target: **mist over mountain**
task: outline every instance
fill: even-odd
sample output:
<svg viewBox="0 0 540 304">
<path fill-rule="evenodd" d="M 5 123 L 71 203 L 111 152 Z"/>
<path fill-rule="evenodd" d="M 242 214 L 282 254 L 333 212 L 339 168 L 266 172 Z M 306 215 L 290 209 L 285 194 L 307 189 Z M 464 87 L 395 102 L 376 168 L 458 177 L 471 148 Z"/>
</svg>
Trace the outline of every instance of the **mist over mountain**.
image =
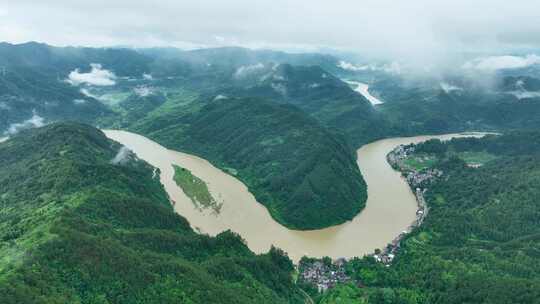
<svg viewBox="0 0 540 304">
<path fill-rule="evenodd" d="M 136 1 L 0 0 L 0 303 L 79 303 L 83 304 L 168 303 L 359 303 L 386 304 L 537 303 L 540 296 L 540 59 L 540 6 L 534 2 L 486 1 L 332 1 Z"/>
</svg>

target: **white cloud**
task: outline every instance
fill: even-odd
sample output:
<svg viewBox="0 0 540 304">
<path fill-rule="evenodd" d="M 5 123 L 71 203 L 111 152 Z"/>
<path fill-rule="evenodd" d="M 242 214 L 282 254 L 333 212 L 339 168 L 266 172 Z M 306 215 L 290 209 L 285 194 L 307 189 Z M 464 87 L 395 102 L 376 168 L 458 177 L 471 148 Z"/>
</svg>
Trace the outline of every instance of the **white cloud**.
<svg viewBox="0 0 540 304">
<path fill-rule="evenodd" d="M 453 91 L 462 91 L 463 89 L 463 88 L 456 86 L 453 85 L 445 82 L 441 82 L 440 85 L 441 89 L 446 93 L 449 93 Z"/>
<path fill-rule="evenodd" d="M 111 164 L 115 165 L 119 164 L 121 165 L 126 163 L 129 159 L 132 152 L 127 147 L 123 146 L 119 149 L 119 150 L 115 156 L 110 162 Z"/>
<path fill-rule="evenodd" d="M 287 95 L 287 89 L 284 84 L 278 83 L 271 83 L 271 87 L 277 92 L 282 95 L 285 96 Z"/>
<path fill-rule="evenodd" d="M 234 74 L 235 79 L 236 78 L 242 78 L 264 68 L 264 65 L 261 63 L 256 63 L 258 64 L 244 66 L 238 67 Z"/>
<path fill-rule="evenodd" d="M 133 89 L 133 90 L 135 94 L 141 97 L 145 97 L 150 95 L 153 94 L 153 88 L 146 86 L 138 86 Z"/>
<path fill-rule="evenodd" d="M 100 97 L 96 95 L 91 93 L 88 89 L 84 88 L 81 88 L 80 90 L 81 94 L 85 95 L 85 96 L 89 97 L 100 100 Z"/>
<path fill-rule="evenodd" d="M 366 65 L 361 66 L 355 65 L 351 63 L 344 61 L 340 61 L 338 65 L 338 67 L 339 67 L 345 70 L 354 71 L 360 71 L 371 70 L 370 66 Z"/>
<path fill-rule="evenodd" d="M 85 104 L 87 101 L 83 99 L 75 99 L 74 98 L 73 103 L 78 105 L 82 104 Z"/>
<path fill-rule="evenodd" d="M 99 86 L 111 86 L 116 84 L 115 80 L 117 76 L 112 72 L 102 68 L 101 64 L 93 63 L 89 65 L 91 66 L 91 71 L 87 73 L 82 73 L 77 69 L 71 72 L 68 76 L 67 82 L 75 86 L 83 84 Z"/>
<path fill-rule="evenodd" d="M 509 94 L 513 95 L 517 98 L 521 100 L 521 99 L 532 98 L 540 98 L 540 91 L 510 91 Z"/>
<path fill-rule="evenodd" d="M 349 62 L 344 61 L 340 61 L 337 66 L 345 70 L 352 71 L 380 71 L 385 72 L 391 74 L 400 74 L 402 69 L 398 62 L 393 62 L 386 64 L 378 65 L 374 64 L 362 65 L 355 65 Z"/>
<path fill-rule="evenodd" d="M 474 59 L 474 60 L 467 62 L 463 65 L 463 69 L 469 69 L 489 71 L 494 71 L 504 69 L 511 69 L 524 68 L 533 65 L 540 64 L 540 56 L 530 54 L 524 57 L 518 56 L 512 56 L 508 55 L 502 56 L 492 56 Z"/>
<path fill-rule="evenodd" d="M 256 2 L 245 0 L 217 1 L 213 0 L 183 1 L 162 0 L 158 1 L 98 0 L 90 1 L 56 0 L 46 1 L 24 0 L 0 0 L 0 7 L 6 7 L 9 13 L 2 17 L 0 23 L 0 37 L 11 42 L 41 41 L 57 45 L 114 46 L 118 45 L 142 47 L 155 46 L 174 46 L 186 48 L 235 45 L 257 48 L 275 48 L 298 51 L 311 51 L 335 49 L 357 53 L 367 60 L 371 58 L 397 61 L 418 66 L 454 63 L 456 52 L 472 52 L 505 48 L 540 47 L 540 28 L 538 24 L 539 2 L 534 0 L 515 2 L 504 0 L 427 0 L 405 1 L 379 0 L 343 0 L 338 2 L 301 0 L 261 0 Z"/>
<path fill-rule="evenodd" d="M 0 110 L 8 110 L 12 108 L 7 104 L 3 102 L 0 102 Z"/>
<path fill-rule="evenodd" d="M 143 79 L 146 80 L 153 80 L 153 76 L 150 74 L 144 73 L 143 75 Z"/>
<path fill-rule="evenodd" d="M 214 101 L 225 99 L 229 98 L 228 97 L 224 95 L 220 94 L 216 96 L 213 100 Z"/>
<path fill-rule="evenodd" d="M 521 80 L 517 80 L 515 84 L 517 88 L 517 90 L 506 92 L 509 94 L 513 95 L 520 100 L 522 99 L 531 98 L 536 98 L 540 97 L 540 91 L 529 91 L 525 89 L 524 85 L 524 81 L 520 79 Z"/>
<path fill-rule="evenodd" d="M 9 126 L 7 131 L 4 134 L 11 135 L 15 134 L 24 129 L 26 129 L 44 126 L 45 125 L 44 118 L 40 116 L 34 111 L 32 117 L 22 122 L 18 123 L 14 123 Z"/>
</svg>

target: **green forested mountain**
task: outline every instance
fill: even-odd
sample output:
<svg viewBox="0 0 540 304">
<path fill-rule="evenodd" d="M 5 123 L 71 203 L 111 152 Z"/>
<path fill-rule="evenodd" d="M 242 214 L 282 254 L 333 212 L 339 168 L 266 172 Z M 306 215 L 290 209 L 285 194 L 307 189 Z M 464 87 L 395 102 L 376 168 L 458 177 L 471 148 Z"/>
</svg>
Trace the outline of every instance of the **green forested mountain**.
<svg viewBox="0 0 540 304">
<path fill-rule="evenodd" d="M 540 241 L 540 185 L 540 134 L 536 132 L 523 132 L 479 139 L 466 139 L 452 140 L 435 154 L 440 161 L 435 166 L 443 170 L 443 178 L 430 186 L 426 198 L 431 211 L 422 227 L 406 238 L 393 265 L 388 268 L 370 258 L 352 260 L 348 266 L 349 271 L 367 287 L 360 289 L 354 286 L 341 286 L 323 297 L 322 303 L 340 303 L 336 298 L 346 299 L 368 303 L 537 303 L 540 296 Z M 462 156 L 481 152 L 497 156 L 478 168 L 472 168 L 465 165 Z"/>
<path fill-rule="evenodd" d="M 319 55 L 291 55 L 279 52 L 230 48 L 184 52 L 177 50 L 145 50 L 73 48 L 58 48 L 36 43 L 19 45 L 1 44 L 0 48 L 6 73 L 0 76 L 4 88 L 0 110 L 0 129 L 8 132 L 56 121 L 75 120 L 105 127 L 126 128 L 154 137 L 169 147 L 191 152 L 207 158 L 224 168 L 231 167 L 238 171 L 238 175 L 278 221 L 291 227 L 302 229 L 326 227 L 349 220 L 361 210 L 366 198 L 364 184 L 355 162 L 355 155 L 347 140 L 337 131 L 326 128 L 346 121 L 340 117 L 353 112 L 363 126 L 369 124 L 370 108 L 366 101 L 338 79 L 318 67 L 294 68 L 289 65 L 277 65 L 281 61 L 290 60 L 297 63 L 320 62 L 332 62 L 331 57 Z M 250 94 L 247 83 L 262 73 L 272 73 L 271 80 L 281 75 L 288 80 L 278 85 L 287 86 L 292 95 L 287 97 L 271 95 L 269 101 L 254 99 L 240 101 L 234 98 L 222 100 L 224 96 L 268 96 L 255 92 L 264 86 L 257 80 L 251 81 L 251 86 L 257 86 Z M 366 140 L 373 137 L 370 133 L 358 131 L 357 136 Z M 321 88 L 309 88 L 305 86 L 319 80 Z M 303 110 L 280 104 L 291 103 Z M 321 124 L 307 115 L 318 117 Z M 265 86 L 276 85 L 266 80 Z M 307 95 L 310 89 L 317 89 L 314 93 Z"/>
<path fill-rule="evenodd" d="M 297 108 L 287 105 L 278 105 L 272 102 L 256 98 L 231 99 L 225 98 L 210 102 L 199 110 L 191 113 L 184 108 L 161 113 L 159 108 L 149 116 L 131 127 L 135 131 L 145 134 L 170 148 L 201 155 L 216 164 L 234 174 L 247 184 L 258 200 L 266 206 L 274 218 L 284 225 L 297 229 L 320 228 L 350 220 L 363 208 L 366 197 L 365 186 L 356 164 L 354 152 L 343 136 L 330 132 Z"/>
<path fill-rule="evenodd" d="M 100 131 L 89 126 L 70 123 L 62 123 L 22 132 L 0 145 L 0 182 L 2 189 L 0 200 L 0 291 L 2 303 L 258 303 L 302 303 L 303 299 L 297 292 L 291 277 L 292 263 L 279 249 L 272 249 L 268 254 L 253 255 L 238 236 L 227 231 L 213 238 L 195 233 L 184 218 L 174 213 L 158 178 L 152 178 L 152 167 L 128 153 L 119 154 L 121 146 L 110 141 Z"/>
<path fill-rule="evenodd" d="M 470 80 L 465 77 L 454 79 L 453 83 L 425 82 L 414 82 L 408 83 L 404 78 L 396 77 L 390 77 L 375 82 L 372 87 L 386 102 L 378 107 L 382 114 L 389 122 L 389 126 L 396 126 L 399 133 L 404 134 L 427 134 L 451 132 L 469 130 L 502 130 L 535 129 L 539 125 L 540 103 L 539 79 L 531 76 L 509 76 L 502 74 L 493 77 L 492 83 L 483 85 Z"/>
<path fill-rule="evenodd" d="M 108 107 L 89 94 L 85 94 L 81 87 L 71 85 L 67 81 L 69 73 L 78 69 L 82 73 L 89 73 L 91 64 L 96 63 L 102 65 L 104 69 L 112 69 L 117 77 L 140 76 L 147 70 L 150 60 L 134 51 L 125 49 L 62 48 L 36 43 L 30 43 L 14 45 L 6 43 L 0 43 L 0 132 L 5 132 L 9 127 L 24 123 L 36 114 L 44 123 L 65 120 L 74 120 L 87 123 L 94 123 L 98 120 L 115 115 Z"/>
<path fill-rule="evenodd" d="M 40 118 L 45 122 L 70 119 L 93 124 L 97 119 L 113 116 L 113 112 L 100 102 L 81 93 L 79 89 L 57 79 L 55 71 L 49 70 L 37 70 L 25 68 L 6 69 L 5 73 L 0 73 L 0 135 L 11 127 L 21 124 L 35 116 Z"/>
<path fill-rule="evenodd" d="M 296 66 L 288 64 L 281 64 L 262 67 L 255 70 L 243 72 L 242 76 L 232 82 L 231 88 L 222 90 L 224 95 L 241 96 L 256 96 L 266 98 L 277 102 L 295 105 L 325 125 L 343 132 L 354 146 L 359 146 L 368 142 L 391 134 L 393 130 L 382 115 L 373 108 L 367 99 L 351 89 L 349 85 L 319 66 Z"/>
<path fill-rule="evenodd" d="M 27 43 L 19 44 L 0 43 L 0 66 L 9 69 L 22 67 L 37 70 L 53 71 L 62 74 L 59 76 L 65 76 L 70 72 L 76 69 L 81 69 L 81 71 L 88 71 L 90 63 L 99 63 L 105 68 L 114 70 L 115 74 L 119 76 L 139 76 L 145 73 L 149 72 L 149 66 L 152 61 L 151 59 L 134 50 L 122 48 L 98 48 L 76 47 L 56 47 L 41 43 L 31 42 Z M 56 78 L 57 74 L 52 75 Z"/>
</svg>

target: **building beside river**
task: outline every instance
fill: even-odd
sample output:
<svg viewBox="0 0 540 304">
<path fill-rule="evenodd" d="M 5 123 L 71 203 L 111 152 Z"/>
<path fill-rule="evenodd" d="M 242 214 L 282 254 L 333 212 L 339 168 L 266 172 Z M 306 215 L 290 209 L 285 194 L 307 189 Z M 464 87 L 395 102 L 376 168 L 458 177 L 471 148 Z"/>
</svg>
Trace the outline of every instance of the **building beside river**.
<svg viewBox="0 0 540 304">
<path fill-rule="evenodd" d="M 319 292 L 323 292 L 339 283 L 351 282 L 351 278 L 345 274 L 345 269 L 346 259 L 339 259 L 332 261 L 327 258 L 321 260 L 315 259 L 304 259 L 300 261 L 299 270 L 300 268 L 300 279 L 302 282 L 312 284 L 317 287 Z"/>
</svg>

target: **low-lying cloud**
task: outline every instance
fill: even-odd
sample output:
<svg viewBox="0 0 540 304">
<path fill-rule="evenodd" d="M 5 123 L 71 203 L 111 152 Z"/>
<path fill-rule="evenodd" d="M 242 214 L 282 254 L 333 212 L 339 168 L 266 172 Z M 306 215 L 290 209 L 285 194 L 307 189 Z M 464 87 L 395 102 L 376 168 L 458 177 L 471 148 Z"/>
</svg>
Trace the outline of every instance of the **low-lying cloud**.
<svg viewBox="0 0 540 304">
<path fill-rule="evenodd" d="M 133 90 L 136 95 L 140 97 L 145 97 L 153 94 L 154 93 L 154 89 L 151 87 L 142 85 L 134 88 Z"/>
<path fill-rule="evenodd" d="M 257 64 L 242 66 L 241 66 L 235 71 L 234 76 L 235 78 L 240 79 L 238 78 L 243 78 L 257 71 L 263 70 L 265 66 L 261 63 L 257 63 Z"/>
<path fill-rule="evenodd" d="M 441 88 L 445 93 L 449 93 L 455 91 L 462 91 L 463 89 L 463 88 L 450 84 L 446 82 L 441 82 L 440 85 Z"/>
<path fill-rule="evenodd" d="M 526 56 L 512 56 L 508 55 L 504 56 L 492 56 L 474 59 L 474 60 L 467 62 L 463 66 L 464 69 L 469 69 L 487 71 L 493 71 L 505 69 L 510 69 L 525 68 L 534 65 L 540 64 L 540 57 L 534 54 L 530 54 Z"/>
<path fill-rule="evenodd" d="M 115 156 L 110 162 L 111 164 L 116 165 L 122 165 L 128 162 L 130 158 L 131 152 L 132 154 L 131 150 L 124 146 L 122 146 L 119 150 Z"/>
<path fill-rule="evenodd" d="M 34 110 L 32 117 L 26 120 L 19 123 L 14 123 L 9 126 L 7 132 L 6 130 L 5 135 L 13 135 L 17 133 L 22 130 L 32 128 L 41 127 L 45 125 L 45 121 L 43 117 L 39 116 Z"/>
<path fill-rule="evenodd" d="M 337 66 L 345 70 L 356 72 L 363 71 L 380 71 L 392 74 L 400 74 L 402 69 L 399 63 L 393 62 L 386 64 L 379 65 L 375 64 L 357 65 L 341 60 Z"/>
<path fill-rule="evenodd" d="M 71 84 L 76 86 L 82 84 L 98 86 L 112 86 L 116 84 L 116 75 L 111 71 L 102 68 L 102 64 L 93 63 L 89 65 L 91 66 L 91 71 L 87 73 L 81 73 L 79 69 L 75 69 L 74 71 L 70 72 L 66 81 Z"/>
</svg>

